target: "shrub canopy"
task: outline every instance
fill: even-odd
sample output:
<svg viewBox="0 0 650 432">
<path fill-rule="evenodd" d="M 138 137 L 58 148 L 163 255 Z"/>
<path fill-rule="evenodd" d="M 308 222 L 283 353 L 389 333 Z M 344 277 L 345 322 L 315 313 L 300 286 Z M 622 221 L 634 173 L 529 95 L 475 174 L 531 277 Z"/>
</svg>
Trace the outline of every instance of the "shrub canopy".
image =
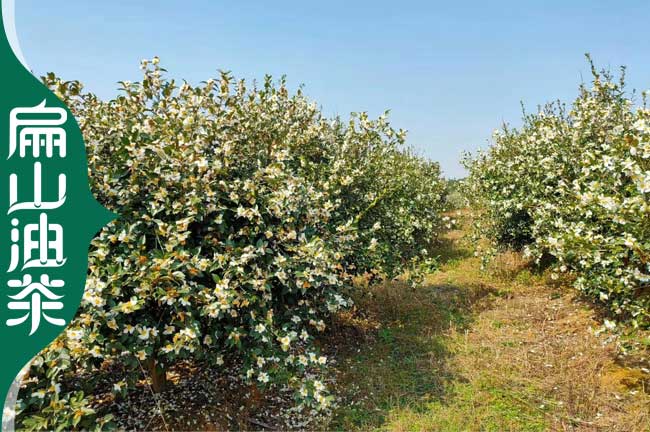
<svg viewBox="0 0 650 432">
<path fill-rule="evenodd" d="M 98 201 L 121 216 L 100 232 L 91 244 L 88 281 L 79 313 L 61 337 L 36 360 L 22 394 L 22 426 L 36 428 L 69 427 L 80 422 L 90 427 L 95 421 L 89 400 L 76 388 L 61 388 L 63 377 L 86 373 L 90 380 L 94 372 L 107 365 L 120 366 L 127 374 L 113 385 L 115 393 L 124 393 L 147 369 L 153 374 L 181 359 L 202 359 L 218 366 L 229 359 L 242 364 L 242 376 L 260 386 L 279 384 L 294 387 L 301 405 L 324 408 L 331 400 L 315 372 L 328 362 L 313 345 L 314 336 L 325 329 L 328 315 L 352 304 L 346 294 L 351 276 L 364 273 L 392 277 L 427 260 L 426 254 L 441 225 L 443 185 L 438 165 L 415 156 L 404 145 L 404 132 L 391 129 L 385 115 L 371 121 L 365 113 L 353 115 L 348 122 L 324 119 L 318 108 L 299 91 L 291 95 L 283 79 L 277 85 L 268 76 L 260 87 L 234 80 L 228 72 L 196 86 L 169 80 L 156 59 L 142 63 L 142 82 L 121 82 L 121 95 L 108 102 L 84 91 L 78 82 L 63 82 L 52 74 L 43 79 L 70 107 L 82 128 L 87 147 L 91 185 Z"/>
<path fill-rule="evenodd" d="M 578 289 L 606 305 L 621 319 L 630 318 L 634 324 L 648 325 L 650 316 L 650 153 L 650 111 L 645 102 L 637 108 L 625 92 L 624 73 L 617 82 L 608 72 L 598 72 L 592 65 L 593 78 L 592 87 L 581 86 L 579 95 L 568 112 L 561 104 L 549 104 L 536 114 L 525 116 L 521 129 L 504 128 L 494 134 L 494 145 L 487 151 L 465 160 L 469 170 L 468 191 L 478 212 L 477 227 L 482 236 L 491 240 L 492 246 L 521 248 L 539 263 L 545 254 L 554 258 L 554 278 L 563 273 L 573 274 Z"/>
</svg>

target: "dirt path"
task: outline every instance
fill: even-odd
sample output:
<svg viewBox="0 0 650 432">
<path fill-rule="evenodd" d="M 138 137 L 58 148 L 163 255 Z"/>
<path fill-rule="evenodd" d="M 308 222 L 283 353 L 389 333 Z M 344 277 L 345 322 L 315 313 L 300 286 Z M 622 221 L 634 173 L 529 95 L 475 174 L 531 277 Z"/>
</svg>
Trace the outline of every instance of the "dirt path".
<svg viewBox="0 0 650 432">
<path fill-rule="evenodd" d="M 533 274 L 515 253 L 498 258 L 490 274 L 479 271 L 479 262 L 461 242 L 462 232 L 456 231 L 448 235 L 441 249 L 442 269 L 415 290 L 399 282 L 376 287 L 357 300 L 365 316 L 344 317 L 337 330 L 342 337 L 331 349 L 337 361 L 340 407 L 328 428 L 347 430 L 372 429 L 427 431 L 503 431 L 572 430 L 633 431 L 650 430 L 650 367 L 640 343 L 648 343 L 647 335 L 635 334 L 624 336 L 599 331 L 603 327 L 591 305 L 576 298 L 572 289 L 551 286 L 544 275 Z"/>
</svg>

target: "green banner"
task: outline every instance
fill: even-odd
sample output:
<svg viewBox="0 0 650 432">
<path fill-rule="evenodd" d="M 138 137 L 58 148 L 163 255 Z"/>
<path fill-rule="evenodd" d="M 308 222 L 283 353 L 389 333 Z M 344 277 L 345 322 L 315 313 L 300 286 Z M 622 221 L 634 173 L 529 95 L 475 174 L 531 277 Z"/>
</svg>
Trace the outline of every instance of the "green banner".
<svg viewBox="0 0 650 432">
<path fill-rule="evenodd" d="M 89 189 L 86 154 L 81 131 L 67 107 L 20 63 L 10 46 L 3 16 L 3 30 L 0 38 L 0 50 L 4 87 L 0 105 L 0 249 L 0 343 L 5 349 L 0 370 L 0 389 L 3 402 L 18 372 L 40 351 L 58 336 L 74 316 L 79 306 L 86 280 L 89 243 L 94 234 L 115 216 L 95 201 Z"/>
</svg>

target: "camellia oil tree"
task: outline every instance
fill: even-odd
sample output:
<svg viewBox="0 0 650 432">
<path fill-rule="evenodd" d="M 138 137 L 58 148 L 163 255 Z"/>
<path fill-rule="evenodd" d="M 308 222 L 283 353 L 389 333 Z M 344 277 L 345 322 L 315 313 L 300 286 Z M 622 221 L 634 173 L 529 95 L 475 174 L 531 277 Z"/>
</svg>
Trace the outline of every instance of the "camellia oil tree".
<svg viewBox="0 0 650 432">
<path fill-rule="evenodd" d="M 444 186 L 437 165 L 412 154 L 404 145 L 404 132 L 392 129 L 384 116 L 370 121 L 364 113 L 352 117 L 349 123 L 323 118 L 317 106 L 298 92 L 290 94 L 283 79 L 277 85 L 268 76 L 259 88 L 233 79 L 229 72 L 196 86 L 167 79 L 156 58 L 142 63 L 142 82 L 122 82 L 120 96 L 106 102 L 83 90 L 79 82 L 65 82 L 50 74 L 43 79 L 71 108 L 78 120 L 87 145 L 92 190 L 101 203 L 121 216 L 100 232 L 91 245 L 88 281 L 81 309 L 63 336 L 35 360 L 21 393 L 20 426 L 47 430 L 62 424 L 89 427 L 110 420 L 97 417 L 92 408 L 92 378 L 111 365 L 125 373 L 113 383 L 114 392 L 124 394 L 146 370 L 156 392 L 166 387 L 166 368 L 182 359 L 203 360 L 217 366 L 232 361 L 241 364 L 242 377 L 259 386 L 282 385 L 295 389 L 299 406 L 326 407 L 331 399 L 316 372 L 328 362 L 314 345 L 314 336 L 326 328 L 328 315 L 352 304 L 347 295 L 352 275 L 362 272 L 391 277 L 428 260 L 427 251 L 440 228 Z M 69 377 L 86 377 L 78 387 L 66 383 L 80 382 Z"/>
<path fill-rule="evenodd" d="M 593 81 L 591 87 L 582 86 L 570 110 L 559 104 L 549 105 L 536 114 L 526 116 L 520 130 L 506 128 L 495 133 L 495 143 L 488 151 L 466 160 L 470 173 L 467 184 L 477 215 L 477 232 L 491 240 L 494 247 L 518 247 L 539 262 L 546 256 L 552 264 L 554 279 L 565 273 L 570 274 L 581 291 L 608 306 L 616 318 L 645 326 L 650 324 L 650 180 L 650 113 L 644 95 L 641 106 L 636 106 L 625 91 L 624 72 L 618 81 L 608 72 L 599 72 L 592 66 Z"/>
</svg>

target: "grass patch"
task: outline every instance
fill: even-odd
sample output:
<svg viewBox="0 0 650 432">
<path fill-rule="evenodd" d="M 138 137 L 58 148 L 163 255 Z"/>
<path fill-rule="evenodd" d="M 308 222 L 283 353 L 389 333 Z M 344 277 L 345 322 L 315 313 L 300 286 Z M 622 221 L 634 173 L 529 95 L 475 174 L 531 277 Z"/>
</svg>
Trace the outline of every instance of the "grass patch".
<svg viewBox="0 0 650 432">
<path fill-rule="evenodd" d="M 357 301 L 363 317 L 352 317 L 338 329 L 363 327 L 364 338 L 345 338 L 336 345 L 339 406 L 326 429 L 339 430 L 444 431 L 518 431 L 573 430 L 650 431 L 650 401 L 647 358 L 641 354 L 620 360 L 620 343 L 643 347 L 643 337 L 618 338 L 595 333 L 601 325 L 593 309 L 577 299 L 573 291 L 547 284 L 544 275 L 531 270 L 527 262 L 515 253 L 500 256 L 489 273 L 481 271 L 479 262 L 463 244 L 458 230 L 442 241 L 438 253 L 442 270 L 428 277 L 425 284 L 415 289 L 398 281 L 368 288 Z"/>
<path fill-rule="evenodd" d="M 383 429 L 399 431 L 422 431 L 426 430 L 459 431 L 475 430 L 488 431 L 546 431 L 547 425 L 544 415 L 539 409 L 533 408 L 524 401 L 528 395 L 514 392 L 510 389 L 497 387 L 488 381 L 482 381 L 470 383 L 456 383 L 449 389 L 450 397 L 446 400 L 438 400 L 428 403 L 425 409 L 417 411 L 409 409 L 404 409 L 391 412 Z"/>
</svg>

